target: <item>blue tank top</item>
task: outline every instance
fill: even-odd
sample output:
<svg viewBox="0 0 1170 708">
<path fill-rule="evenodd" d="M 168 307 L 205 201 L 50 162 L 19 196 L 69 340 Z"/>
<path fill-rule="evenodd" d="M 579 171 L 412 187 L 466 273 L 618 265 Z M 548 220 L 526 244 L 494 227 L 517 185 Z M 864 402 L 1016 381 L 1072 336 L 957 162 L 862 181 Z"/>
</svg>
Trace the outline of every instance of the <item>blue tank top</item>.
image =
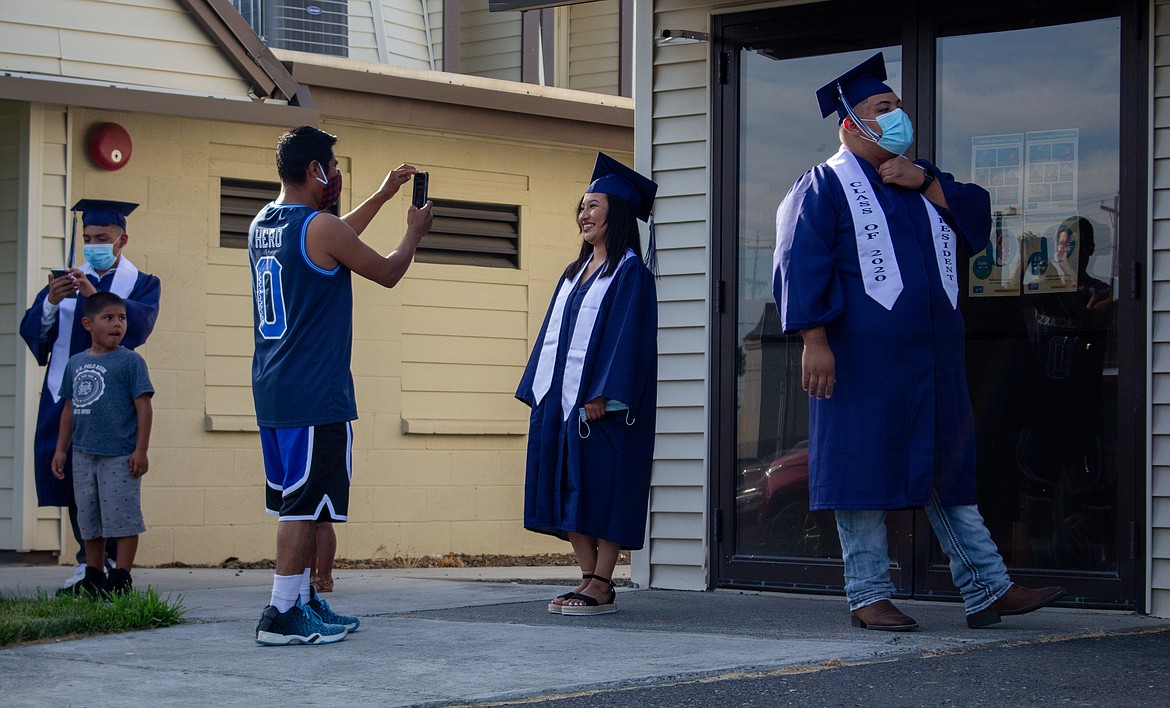
<svg viewBox="0 0 1170 708">
<path fill-rule="evenodd" d="M 350 370 L 352 335 L 352 288 L 350 271 L 340 264 L 329 271 L 311 263 L 305 245 L 308 224 L 320 213 L 304 205 L 268 203 L 252 222 L 248 238 L 254 300 L 255 350 L 252 369 L 254 402 L 259 426 L 277 428 L 303 427 L 354 420 L 357 416 L 353 382 Z"/>
</svg>

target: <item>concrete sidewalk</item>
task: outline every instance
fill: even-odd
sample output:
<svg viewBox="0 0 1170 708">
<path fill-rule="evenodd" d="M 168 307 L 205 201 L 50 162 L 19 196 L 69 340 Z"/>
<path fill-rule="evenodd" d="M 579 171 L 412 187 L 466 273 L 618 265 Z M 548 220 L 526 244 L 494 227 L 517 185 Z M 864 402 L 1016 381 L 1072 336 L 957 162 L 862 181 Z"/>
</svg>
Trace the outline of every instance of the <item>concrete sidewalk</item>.
<svg viewBox="0 0 1170 708">
<path fill-rule="evenodd" d="M 968 630 L 958 603 L 899 602 L 924 628 L 917 633 L 891 634 L 852 629 L 843 598 L 767 593 L 619 590 L 617 614 L 593 617 L 564 617 L 546 612 L 547 600 L 573 582 L 575 569 L 567 568 L 336 570 L 337 591 L 325 597 L 338 611 L 361 615 L 363 628 L 339 644 L 317 647 L 260 647 L 253 642 L 255 624 L 269 596 L 272 571 L 213 569 L 141 569 L 135 572 L 136 586 L 152 585 L 162 594 L 182 595 L 189 623 L 176 627 L 0 650 L 0 692 L 5 706 L 273 704 L 440 705 L 557 695 L 615 686 L 646 685 L 696 677 L 879 660 L 1074 637 L 1135 632 L 1166 626 L 1170 623 L 1122 612 L 1048 609 L 982 630 Z M 69 572 L 63 567 L 0 567 L 0 593 L 53 590 Z M 126 687 L 122 695 L 94 690 L 114 686 Z"/>
</svg>

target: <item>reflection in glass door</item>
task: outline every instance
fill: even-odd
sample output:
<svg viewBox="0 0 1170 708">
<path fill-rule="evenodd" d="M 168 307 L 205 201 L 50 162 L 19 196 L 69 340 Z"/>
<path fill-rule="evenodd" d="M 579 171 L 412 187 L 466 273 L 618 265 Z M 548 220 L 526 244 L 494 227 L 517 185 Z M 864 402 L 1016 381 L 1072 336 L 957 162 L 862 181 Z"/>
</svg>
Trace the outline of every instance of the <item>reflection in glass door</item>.
<svg viewBox="0 0 1170 708">
<path fill-rule="evenodd" d="M 979 507 L 1013 576 L 1026 584 L 1064 584 L 1081 603 L 1134 607 L 1137 572 L 1133 541 L 1142 458 L 1140 399 L 1144 395 L 1142 303 L 1130 281 L 1144 259 L 1144 207 L 1137 178 L 1123 176 L 1122 164 L 1143 164 L 1142 79 L 1123 74 L 1123 56 L 1145 56 L 1143 47 L 1103 3 L 1078 3 L 1062 25 L 1050 6 L 988 1 L 959 22 L 929 4 L 916 4 L 853 27 L 858 15 L 801 8 L 761 11 L 716 22 L 730 82 L 715 87 L 716 243 L 717 303 L 713 448 L 719 494 L 714 516 L 719 584 L 826 590 L 841 588 L 840 550 L 832 514 L 808 511 L 807 400 L 800 386 L 801 340 L 781 332 L 771 290 L 775 208 L 800 174 L 830 156 L 839 144 L 835 119 L 821 119 L 812 95 L 829 78 L 880 50 L 919 135 L 911 156 L 927 157 L 958 179 L 983 185 L 992 196 L 993 226 L 987 250 L 967 256 L 960 301 L 967 323 L 967 366 L 977 427 Z M 888 515 L 893 579 L 900 593 L 920 597 L 956 595 L 945 562 L 922 512 L 902 511 Z M 1123 416 L 1119 400 L 1135 407 Z"/>
<path fill-rule="evenodd" d="M 798 335 L 783 335 L 772 292 L 773 254 L 775 247 L 775 210 L 784 194 L 802 173 L 831 156 L 839 146 L 836 119 L 821 119 L 813 94 L 830 77 L 872 55 L 876 49 L 808 57 L 776 59 L 769 51 L 746 48 L 740 54 L 739 234 L 737 254 L 736 451 L 736 555 L 761 558 L 840 558 L 840 548 L 832 512 L 810 512 L 808 494 L 808 399 L 801 387 L 801 342 Z M 901 79 L 901 50 L 898 46 L 884 47 L 890 86 L 899 91 Z"/>
<path fill-rule="evenodd" d="M 1116 573 L 1118 569 L 1118 363 L 1117 312 L 1119 304 L 1120 19 L 1112 18 L 1066 25 L 942 38 L 937 41 L 937 161 L 961 180 L 981 184 L 991 193 L 994 230 L 986 251 L 971 258 L 963 307 L 968 329 L 968 369 L 977 421 L 981 510 L 1010 568 L 1043 571 Z"/>
</svg>

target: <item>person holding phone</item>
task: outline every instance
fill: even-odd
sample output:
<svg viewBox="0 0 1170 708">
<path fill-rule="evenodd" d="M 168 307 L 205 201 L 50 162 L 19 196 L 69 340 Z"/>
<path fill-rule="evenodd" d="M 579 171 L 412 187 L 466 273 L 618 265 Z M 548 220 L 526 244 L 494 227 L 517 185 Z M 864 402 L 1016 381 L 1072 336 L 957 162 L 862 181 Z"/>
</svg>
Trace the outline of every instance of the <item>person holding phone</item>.
<svg viewBox="0 0 1170 708">
<path fill-rule="evenodd" d="M 577 258 L 565 268 L 515 396 L 531 407 L 525 489 L 524 528 L 570 541 L 583 577 L 575 588 L 549 602 L 549 612 L 571 616 L 615 613 L 612 578 L 620 550 L 643 548 L 655 434 L 657 367 L 657 307 L 655 277 L 642 258 L 638 220 L 649 221 L 657 184 L 599 152 L 591 182 L 578 206 L 577 225 L 583 240 Z M 646 260 L 654 262 L 653 230 Z"/>
<path fill-rule="evenodd" d="M 39 506 L 68 507 L 73 534 L 80 548 L 84 549 L 73 491 L 71 448 L 64 464 L 64 478 L 54 477 L 51 466 L 57 442 L 64 401 L 58 395 L 69 357 L 92 347 L 91 335 L 81 324 L 85 300 L 98 292 L 114 292 L 125 301 L 127 320 L 122 346 L 132 350 L 145 343 L 153 330 L 159 311 L 161 283 L 158 277 L 141 271 L 122 253 L 128 242 L 127 218 L 139 204 L 112 200 L 81 199 L 71 209 L 82 216 L 85 263 L 80 266 L 52 270 L 48 283 L 38 294 L 22 318 L 19 332 L 39 364 L 47 367 L 40 398 L 34 441 L 34 474 Z M 77 557 L 78 566 L 64 586 L 69 587 L 84 578 L 86 569 L 84 550 L 79 550 Z M 116 550 L 112 544 L 107 550 L 107 563 L 115 562 Z"/>
<path fill-rule="evenodd" d="M 421 210 L 428 201 L 429 179 L 429 172 L 422 171 L 415 174 L 413 181 L 412 205 Z"/>
<path fill-rule="evenodd" d="M 277 141 L 276 168 L 282 184 L 279 197 L 262 208 L 249 227 L 248 246 L 254 302 L 254 349 L 252 385 L 266 479 L 266 510 L 279 517 L 276 533 L 276 565 L 270 601 L 263 610 L 253 637 L 259 645 L 324 644 L 340 641 L 360 626 L 360 618 L 336 613 L 310 583 L 317 534 L 322 522 L 347 522 L 354 420 L 358 415 L 350 366 L 353 331 L 353 274 L 389 289 L 397 285 L 409 269 L 419 243 L 432 226 L 431 203 L 406 209 L 407 228 L 397 248 L 384 256 L 359 237 L 381 209 L 418 170 L 404 163 L 388 173 L 379 188 L 351 212 L 339 217 L 327 212 L 341 192 L 341 173 L 333 150 L 338 137 L 307 125 L 283 132 Z"/>
</svg>

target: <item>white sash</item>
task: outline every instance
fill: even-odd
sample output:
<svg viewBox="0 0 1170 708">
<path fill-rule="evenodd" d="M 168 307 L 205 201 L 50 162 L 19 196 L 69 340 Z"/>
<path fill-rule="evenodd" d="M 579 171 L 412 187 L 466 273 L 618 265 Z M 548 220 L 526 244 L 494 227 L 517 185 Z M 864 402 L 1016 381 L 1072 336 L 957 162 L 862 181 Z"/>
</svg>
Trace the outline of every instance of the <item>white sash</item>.
<svg viewBox="0 0 1170 708">
<path fill-rule="evenodd" d="M 567 420 L 573 414 L 580 387 L 584 361 L 602 301 L 613 281 L 615 275 L 634 254 L 629 248 L 613 272 L 596 280 L 584 297 L 578 314 L 567 355 L 562 391 L 562 406 L 563 420 Z"/>
<path fill-rule="evenodd" d="M 856 234 L 856 242 L 864 287 L 867 295 L 890 311 L 902 291 L 903 285 L 886 218 L 870 183 L 853 154 L 843 146 L 827 163 L 838 176 L 849 206 Z"/>
<path fill-rule="evenodd" d="M 70 357 L 72 330 L 76 312 L 77 298 L 66 298 L 59 304 L 58 319 L 58 333 L 53 345 L 45 382 L 55 403 L 59 401 L 59 392 L 67 362 Z M 117 264 L 110 290 L 124 299 L 128 298 L 136 283 L 139 271 L 129 260 L 122 256 Z M 79 267 L 83 274 L 97 276 L 96 272 L 88 262 Z"/>
<path fill-rule="evenodd" d="M 870 183 L 854 155 L 843 146 L 827 163 L 837 174 L 849 206 L 856 233 L 856 240 L 863 281 L 867 295 L 890 311 L 904 288 L 887 221 Z M 932 237 L 938 269 L 943 287 L 953 308 L 957 308 L 958 285 L 953 231 L 926 197 L 920 195 L 931 223 Z"/>
<path fill-rule="evenodd" d="M 558 290 L 556 298 L 553 304 L 538 360 L 533 382 L 534 405 L 540 403 L 551 386 L 552 374 L 559 342 L 559 336 L 563 311 L 567 299 L 584 272 L 583 266 L 572 281 L 565 279 Z"/>
<path fill-rule="evenodd" d="M 937 264 L 943 287 L 953 308 L 957 309 L 958 282 L 955 250 L 954 233 L 932 203 L 926 197 L 921 196 L 932 224 L 932 239 L 935 248 Z"/>
<path fill-rule="evenodd" d="M 561 395 L 563 419 L 567 420 L 573 412 L 580 387 L 584 360 L 602 301 L 612 283 L 617 272 L 634 254 L 632 250 L 628 250 L 612 273 L 597 278 L 583 299 L 569 344 Z M 559 345 L 561 324 L 568 298 L 584 274 L 584 266 L 572 281 L 563 281 L 556 298 L 542 345 L 533 382 L 533 391 L 535 403 L 539 404 L 551 387 L 552 373 Z"/>
</svg>

